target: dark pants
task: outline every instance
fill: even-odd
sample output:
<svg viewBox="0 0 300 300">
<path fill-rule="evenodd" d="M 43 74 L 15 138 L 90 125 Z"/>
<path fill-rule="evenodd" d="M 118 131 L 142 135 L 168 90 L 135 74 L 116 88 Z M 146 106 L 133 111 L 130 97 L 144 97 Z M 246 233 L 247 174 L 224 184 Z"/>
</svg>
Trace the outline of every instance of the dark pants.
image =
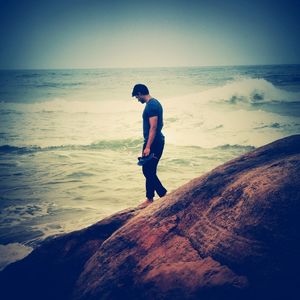
<svg viewBox="0 0 300 300">
<path fill-rule="evenodd" d="M 164 147 L 164 141 L 154 141 L 152 145 L 151 146 L 151 152 L 149 153 L 154 153 L 156 158 L 151 159 L 149 162 L 144 165 L 143 166 L 143 173 L 146 179 L 146 197 L 149 199 L 153 199 L 155 190 L 159 197 L 163 197 L 166 193 L 168 191 L 164 188 L 156 174 L 157 170 L 157 166 L 162 155 Z M 143 151 L 145 149 L 146 143 L 144 143 L 143 147 Z"/>
</svg>

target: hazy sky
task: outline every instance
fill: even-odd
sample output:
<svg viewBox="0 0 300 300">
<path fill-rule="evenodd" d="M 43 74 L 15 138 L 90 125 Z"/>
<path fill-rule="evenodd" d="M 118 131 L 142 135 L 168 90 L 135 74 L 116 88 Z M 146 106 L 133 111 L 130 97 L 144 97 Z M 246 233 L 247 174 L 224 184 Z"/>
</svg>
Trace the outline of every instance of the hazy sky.
<svg viewBox="0 0 300 300">
<path fill-rule="evenodd" d="M 272 0 L 200 0 L 196 1 L 182 0 L 138 0 L 35 0 L 0 0 L 0 69 L 21 68 L 76 68 L 183 66 L 258 64 L 300 63 L 300 0 Z"/>
</svg>

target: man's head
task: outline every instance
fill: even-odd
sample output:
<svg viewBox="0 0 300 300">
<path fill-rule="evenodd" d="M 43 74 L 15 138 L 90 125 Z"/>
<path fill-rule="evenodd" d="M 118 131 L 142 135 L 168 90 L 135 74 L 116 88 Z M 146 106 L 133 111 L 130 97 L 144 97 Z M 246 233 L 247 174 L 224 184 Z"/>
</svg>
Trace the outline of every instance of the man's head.
<svg viewBox="0 0 300 300">
<path fill-rule="evenodd" d="M 132 93 L 132 97 L 136 97 L 137 98 L 139 102 L 144 103 L 146 102 L 147 98 L 149 98 L 149 91 L 147 87 L 143 84 L 136 84 L 133 89 Z"/>
</svg>

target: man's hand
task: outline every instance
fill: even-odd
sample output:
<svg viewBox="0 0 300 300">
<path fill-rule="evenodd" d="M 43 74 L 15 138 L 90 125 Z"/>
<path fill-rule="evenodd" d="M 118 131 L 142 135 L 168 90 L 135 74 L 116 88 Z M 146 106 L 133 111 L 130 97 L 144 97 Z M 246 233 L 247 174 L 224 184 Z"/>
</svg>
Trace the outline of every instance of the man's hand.
<svg viewBox="0 0 300 300">
<path fill-rule="evenodd" d="M 150 153 L 150 148 L 146 147 L 143 152 L 143 156 L 148 156 Z"/>
</svg>

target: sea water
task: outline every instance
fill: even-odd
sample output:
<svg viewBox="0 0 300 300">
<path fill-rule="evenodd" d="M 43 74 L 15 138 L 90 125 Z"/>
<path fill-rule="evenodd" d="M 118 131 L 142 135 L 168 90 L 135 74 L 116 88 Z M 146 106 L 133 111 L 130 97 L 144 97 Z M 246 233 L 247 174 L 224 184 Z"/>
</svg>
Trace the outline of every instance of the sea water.
<svg viewBox="0 0 300 300">
<path fill-rule="evenodd" d="M 135 207 L 145 199 L 144 179 L 136 158 L 141 155 L 142 139 L 142 113 L 144 106 L 131 97 L 132 86 L 137 83 L 144 83 L 149 87 L 151 95 L 160 101 L 164 109 L 164 133 L 166 140 L 165 150 L 158 169 L 159 177 L 169 192 L 225 162 L 255 148 L 280 138 L 300 132 L 300 65 L 281 65 L 277 66 L 255 66 L 180 68 L 48 70 L 0 70 L 0 269 L 11 262 L 23 257 L 47 237 L 72 231 L 88 226 L 113 213 L 129 207 Z"/>
</svg>

